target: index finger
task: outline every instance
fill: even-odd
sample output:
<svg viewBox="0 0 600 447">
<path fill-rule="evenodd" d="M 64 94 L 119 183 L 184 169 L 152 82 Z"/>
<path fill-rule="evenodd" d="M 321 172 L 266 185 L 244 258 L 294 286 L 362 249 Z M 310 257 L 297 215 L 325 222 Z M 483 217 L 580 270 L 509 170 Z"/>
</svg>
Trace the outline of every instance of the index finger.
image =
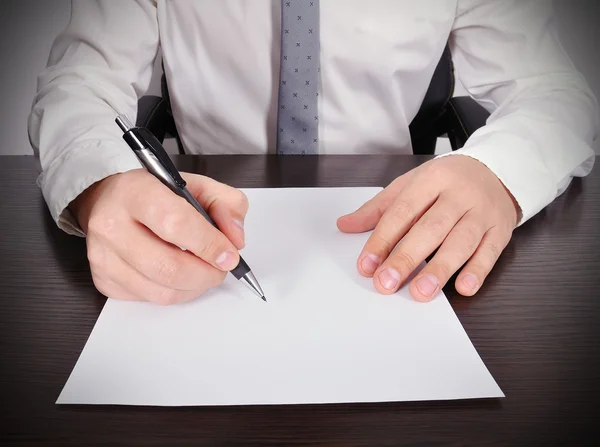
<svg viewBox="0 0 600 447">
<path fill-rule="evenodd" d="M 463 215 L 463 207 L 441 196 L 428 210 L 408 232 L 406 236 L 398 243 L 389 256 L 376 271 L 374 284 L 381 293 L 394 293 L 409 277 L 418 266 L 432 253 L 439 247 L 456 224 Z"/>
<path fill-rule="evenodd" d="M 131 217 L 146 227 L 163 240 L 181 248 L 185 249 L 202 259 L 214 267 L 224 271 L 229 271 L 236 267 L 239 261 L 239 253 L 231 241 L 210 223 L 184 199 L 175 194 L 154 178 L 157 187 L 153 187 L 131 204 Z"/>
<path fill-rule="evenodd" d="M 399 241 L 405 236 L 412 226 L 438 198 L 437 188 L 431 187 L 419 190 L 419 186 L 411 184 L 401 191 L 392 204 L 383 214 L 377 225 L 367 241 L 357 261 L 359 272 L 363 275 L 369 277 L 373 275 L 377 269 L 389 255 Z"/>
</svg>

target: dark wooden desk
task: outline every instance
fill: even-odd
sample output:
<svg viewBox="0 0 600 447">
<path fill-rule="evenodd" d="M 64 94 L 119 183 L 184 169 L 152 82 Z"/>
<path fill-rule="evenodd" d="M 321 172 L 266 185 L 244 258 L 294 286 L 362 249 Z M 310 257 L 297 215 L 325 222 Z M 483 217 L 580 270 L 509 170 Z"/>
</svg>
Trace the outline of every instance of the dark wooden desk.
<svg viewBox="0 0 600 447">
<path fill-rule="evenodd" d="M 485 446 L 494 445 L 590 445 L 600 423 L 600 178 L 598 169 L 583 180 L 577 179 L 557 201 L 518 230 L 477 298 L 462 299 L 449 286 L 446 291 L 458 316 L 489 369 L 507 395 L 506 399 L 448 402 L 265 407 L 203 408 L 59 407 L 54 402 L 73 367 L 102 308 L 105 299 L 93 288 L 86 258 L 85 240 L 61 233 L 52 222 L 35 181 L 39 171 L 35 159 L 28 157 L 0 157 L 0 272 L 1 438 L 13 445 L 63 445 L 68 446 L 119 445 L 161 446 L 172 445 L 234 445 L 277 446 L 334 445 L 338 446 L 459 445 Z M 176 157 L 181 170 L 200 172 L 239 187 L 386 185 L 396 176 L 418 165 L 424 158 L 407 156 L 385 157 L 354 156 L 287 159 L 237 156 L 229 157 Z"/>
</svg>

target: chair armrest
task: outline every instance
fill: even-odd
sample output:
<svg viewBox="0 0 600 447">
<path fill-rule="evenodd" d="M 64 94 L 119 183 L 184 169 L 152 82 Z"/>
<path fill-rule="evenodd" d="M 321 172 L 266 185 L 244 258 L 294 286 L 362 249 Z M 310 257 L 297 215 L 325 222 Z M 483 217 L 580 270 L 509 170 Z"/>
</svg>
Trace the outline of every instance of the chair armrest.
<svg viewBox="0 0 600 447">
<path fill-rule="evenodd" d="M 477 130 L 485 125 L 490 115 L 488 111 L 471 98 L 466 96 L 451 98 L 447 105 L 446 113 L 444 118 L 446 130 L 453 150 L 456 150 L 464 146 L 469 137 Z"/>
<path fill-rule="evenodd" d="M 148 128 L 155 136 L 158 140 L 162 143 L 169 128 L 170 117 L 167 112 L 167 105 L 162 97 L 149 95 L 141 97 L 138 103 L 138 109 L 136 123 L 137 126 Z"/>
</svg>

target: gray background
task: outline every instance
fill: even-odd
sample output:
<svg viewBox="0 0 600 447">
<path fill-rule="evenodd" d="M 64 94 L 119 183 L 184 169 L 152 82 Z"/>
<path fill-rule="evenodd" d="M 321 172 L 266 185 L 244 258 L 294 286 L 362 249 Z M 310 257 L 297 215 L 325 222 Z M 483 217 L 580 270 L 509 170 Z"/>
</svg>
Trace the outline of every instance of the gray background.
<svg viewBox="0 0 600 447">
<path fill-rule="evenodd" d="M 27 155 L 33 153 L 27 135 L 27 119 L 36 90 L 36 76 L 45 66 L 54 37 L 68 23 L 70 11 L 70 0 L 2 0 L 3 12 L 0 18 L 0 28 L 2 35 L 0 41 L 0 59 L 2 63 L 0 82 L 0 98 L 2 98 L 2 115 L 0 121 L 0 155 Z M 591 85 L 596 95 L 600 98 L 600 32 L 598 28 L 600 12 L 600 0 L 554 0 L 561 29 L 563 44 L 576 65 Z M 150 89 L 151 93 L 159 93 L 158 76 L 155 76 Z M 446 141 L 440 141 L 437 151 L 442 152 L 449 149 Z M 595 144 L 596 153 L 600 155 L 600 139 Z M 458 86 L 455 95 L 461 95 L 465 92 Z"/>
</svg>

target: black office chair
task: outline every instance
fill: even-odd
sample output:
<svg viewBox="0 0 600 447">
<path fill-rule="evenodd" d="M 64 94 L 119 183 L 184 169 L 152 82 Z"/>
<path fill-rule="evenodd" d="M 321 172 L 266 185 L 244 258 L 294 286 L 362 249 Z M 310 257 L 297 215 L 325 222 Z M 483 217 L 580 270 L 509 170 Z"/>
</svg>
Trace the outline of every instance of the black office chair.
<svg viewBox="0 0 600 447">
<path fill-rule="evenodd" d="M 449 49 L 447 45 L 434 73 L 420 109 L 409 127 L 414 154 L 430 155 L 435 153 L 436 142 L 438 137 L 447 136 L 450 142 L 452 150 L 460 149 L 472 134 L 486 123 L 489 113 L 470 97 L 453 97 L 455 81 L 453 65 Z M 176 138 L 179 153 L 185 153 L 171 112 L 169 96 L 166 79 L 163 73 L 161 80 L 161 97 L 148 95 L 141 98 L 138 103 L 137 125 L 147 127 L 161 142 L 168 138 Z"/>
</svg>

